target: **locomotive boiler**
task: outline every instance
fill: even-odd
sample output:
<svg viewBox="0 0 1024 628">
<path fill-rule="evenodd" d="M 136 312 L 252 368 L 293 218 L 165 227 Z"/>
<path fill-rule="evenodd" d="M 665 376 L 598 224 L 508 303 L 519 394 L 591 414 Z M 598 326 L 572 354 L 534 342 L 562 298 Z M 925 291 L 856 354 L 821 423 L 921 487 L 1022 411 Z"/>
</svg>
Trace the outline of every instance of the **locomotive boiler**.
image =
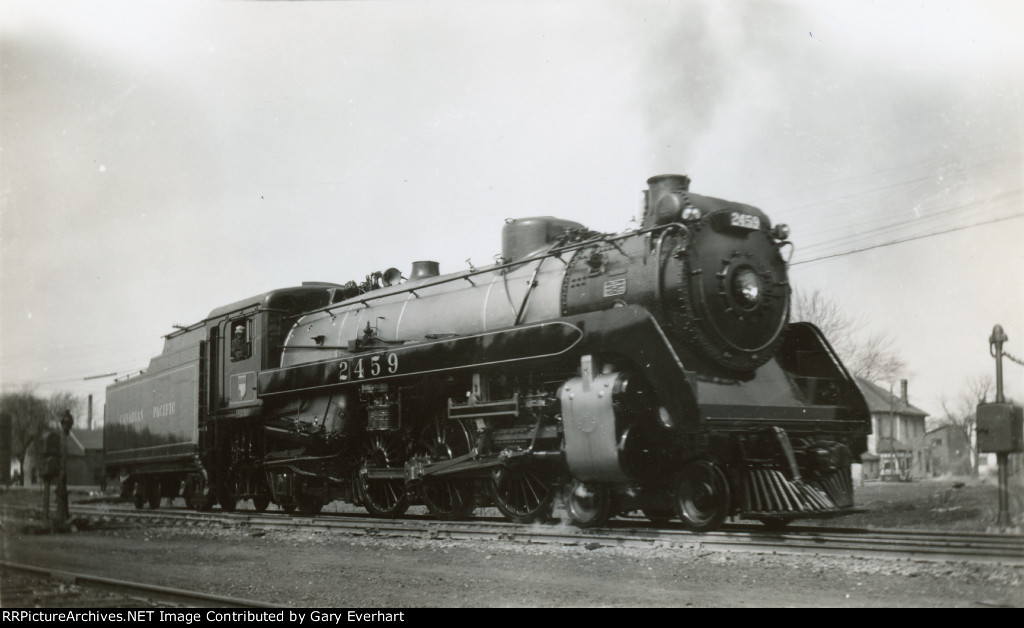
<svg viewBox="0 0 1024 628">
<path fill-rule="evenodd" d="M 408 278 L 394 268 L 343 284 L 312 283 L 274 291 L 214 310 L 205 320 L 167 335 L 163 352 L 143 375 L 117 382 L 108 389 L 106 417 L 107 463 L 139 505 L 179 494 L 195 508 L 234 509 L 239 499 L 313 516 L 332 500 L 349 501 L 378 516 L 395 517 L 419 503 L 440 519 L 464 519 L 478 506 L 494 506 L 516 523 L 544 520 L 558 502 L 577 526 L 599 525 L 616 514 L 640 511 L 655 522 L 676 518 L 697 531 L 716 528 L 730 515 L 780 524 L 799 517 L 836 516 L 853 505 L 851 465 L 865 450 L 870 421 L 864 398 L 836 354 L 814 325 L 789 321 L 788 230 L 755 207 L 691 193 L 685 175 L 651 177 L 640 228 L 619 234 L 600 234 L 572 221 L 545 216 L 510 220 L 503 228 L 501 259 L 491 266 L 442 275 L 434 261 L 413 262 Z"/>
</svg>

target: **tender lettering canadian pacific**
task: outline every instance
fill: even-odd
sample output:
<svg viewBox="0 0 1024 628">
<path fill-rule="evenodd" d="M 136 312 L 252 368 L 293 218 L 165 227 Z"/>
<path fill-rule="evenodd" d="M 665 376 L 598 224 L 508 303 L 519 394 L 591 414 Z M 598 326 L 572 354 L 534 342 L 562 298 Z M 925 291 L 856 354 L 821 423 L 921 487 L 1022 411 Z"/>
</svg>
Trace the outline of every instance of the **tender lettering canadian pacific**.
<svg viewBox="0 0 1024 628">
<path fill-rule="evenodd" d="M 120 414 L 118 418 L 118 422 L 123 425 L 129 425 L 135 423 L 141 422 L 144 418 L 142 410 L 134 410 L 132 411 Z"/>
<path fill-rule="evenodd" d="M 155 418 L 169 416 L 175 414 L 175 402 L 172 401 L 158 405 L 153 407 L 153 417 Z"/>
</svg>

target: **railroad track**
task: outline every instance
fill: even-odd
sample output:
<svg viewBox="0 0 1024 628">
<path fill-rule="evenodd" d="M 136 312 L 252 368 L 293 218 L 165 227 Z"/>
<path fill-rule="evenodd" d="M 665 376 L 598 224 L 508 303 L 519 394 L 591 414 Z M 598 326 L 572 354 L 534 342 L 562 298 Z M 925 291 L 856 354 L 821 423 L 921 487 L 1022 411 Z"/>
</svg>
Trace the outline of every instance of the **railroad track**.
<svg viewBox="0 0 1024 628">
<path fill-rule="evenodd" d="M 146 608 L 275 608 L 271 605 L 260 602 L 129 581 L 20 564 L 0 560 L 0 574 L 3 584 L 1 605 L 6 608 Z M 156 619 L 151 615 L 143 619 Z"/>
<path fill-rule="evenodd" d="M 396 520 L 374 518 L 364 515 L 325 514 L 314 518 L 288 516 L 282 513 L 224 512 L 199 513 L 191 510 L 168 508 L 154 511 L 78 505 L 72 507 L 72 513 L 100 525 L 135 524 L 243 526 L 255 529 L 320 530 L 358 536 L 403 537 L 428 539 L 475 540 L 495 539 L 536 544 L 581 545 L 593 549 L 599 547 L 675 547 L 698 548 L 716 551 L 740 551 L 851 556 L 879 556 L 932 561 L 994 562 L 1011 565 L 1024 565 L 1024 535 L 840 528 L 800 526 L 777 531 L 756 525 L 728 525 L 722 530 L 697 535 L 679 527 L 655 527 L 645 520 L 622 518 L 613 520 L 608 527 L 585 530 L 559 523 L 524 525 L 511 524 L 502 519 L 481 518 L 460 522 L 442 522 L 426 517 L 408 517 Z"/>
</svg>

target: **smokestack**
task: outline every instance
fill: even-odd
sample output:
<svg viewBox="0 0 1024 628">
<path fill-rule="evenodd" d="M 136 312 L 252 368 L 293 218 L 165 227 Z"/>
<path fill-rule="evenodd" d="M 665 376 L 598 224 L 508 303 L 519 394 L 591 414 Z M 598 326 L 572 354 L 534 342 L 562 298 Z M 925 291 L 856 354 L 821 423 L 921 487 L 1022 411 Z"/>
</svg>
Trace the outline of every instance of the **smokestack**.
<svg viewBox="0 0 1024 628">
<path fill-rule="evenodd" d="M 676 175 L 670 174 L 653 176 L 647 180 L 648 186 L 646 208 L 642 226 L 648 228 L 673 222 L 678 221 L 683 208 L 687 201 L 686 194 L 689 189 L 690 179 L 685 175 Z"/>
<path fill-rule="evenodd" d="M 908 380 L 902 378 L 900 382 L 901 386 L 901 400 L 904 406 L 909 406 L 908 395 Z"/>
</svg>

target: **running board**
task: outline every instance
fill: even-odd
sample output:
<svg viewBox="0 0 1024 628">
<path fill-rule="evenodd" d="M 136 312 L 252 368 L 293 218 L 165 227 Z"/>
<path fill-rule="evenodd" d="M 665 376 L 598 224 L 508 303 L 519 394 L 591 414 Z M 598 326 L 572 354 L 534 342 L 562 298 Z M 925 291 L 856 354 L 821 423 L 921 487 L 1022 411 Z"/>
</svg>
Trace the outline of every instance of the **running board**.
<svg viewBox="0 0 1024 628">
<path fill-rule="evenodd" d="M 495 468 L 507 466 L 511 463 L 528 459 L 535 460 L 561 459 L 562 455 L 561 451 L 517 452 L 505 452 L 480 456 L 475 449 L 466 454 L 449 460 L 430 463 L 426 458 L 413 458 L 402 467 L 376 468 L 365 467 L 359 471 L 360 477 L 375 480 L 401 480 L 412 483 L 431 477 L 458 475 L 467 476 L 486 476 Z"/>
</svg>

